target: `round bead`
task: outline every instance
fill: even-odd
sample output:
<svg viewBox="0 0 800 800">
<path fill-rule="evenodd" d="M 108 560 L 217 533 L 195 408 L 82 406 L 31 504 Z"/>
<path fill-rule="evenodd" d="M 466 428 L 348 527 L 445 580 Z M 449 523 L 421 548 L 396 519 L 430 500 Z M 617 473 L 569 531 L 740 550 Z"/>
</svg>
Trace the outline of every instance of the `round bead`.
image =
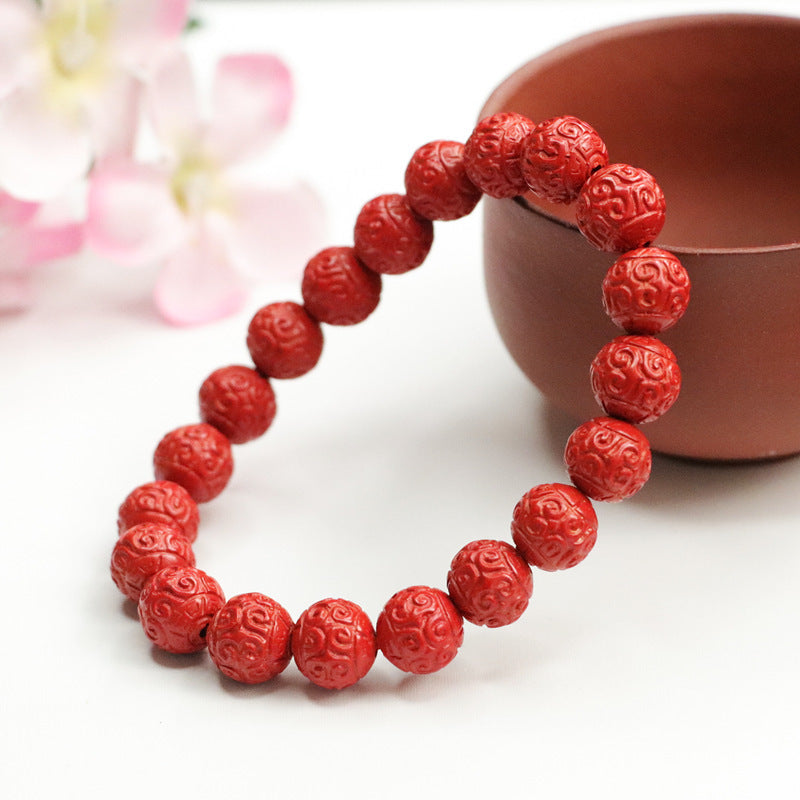
<svg viewBox="0 0 800 800">
<path fill-rule="evenodd" d="M 343 599 L 325 599 L 314 604 L 302 613 L 295 626 L 292 638 L 292 649 L 295 661 L 301 673 L 317 686 L 329 689 L 341 689 L 352 685 L 366 675 L 374 662 L 377 652 L 375 632 L 368 616 L 357 604 Z"/>
<path fill-rule="evenodd" d="M 657 237 L 663 227 L 665 219 L 665 202 L 663 193 L 653 177 L 647 171 L 624 164 L 612 164 L 593 173 L 585 183 L 579 195 L 576 207 L 576 218 L 578 226 L 588 241 L 600 250 L 611 252 L 622 252 L 647 245 Z"/>
<path fill-rule="evenodd" d="M 388 660 L 401 670 L 417 674 L 425 674 L 437 671 L 452 661 L 463 640 L 463 622 L 460 614 L 446 593 L 437 589 L 424 586 L 413 586 L 398 592 L 389 599 L 380 615 L 376 625 L 378 646 Z"/>
<path fill-rule="evenodd" d="M 220 494 L 227 484 L 233 472 L 233 462 L 230 443 L 227 438 L 214 427 L 205 423 L 180 427 L 166 434 L 159 443 L 154 454 L 154 464 L 156 479 L 167 480 L 182 485 L 197 503 L 207 502 Z"/>
<path fill-rule="evenodd" d="M 677 401 L 681 385 L 681 374 L 675 355 L 669 347 L 652 336 L 618 336 L 601 349 L 591 364 L 591 385 L 595 398 L 606 414 L 634 423 L 643 423 L 653 421 L 665 413 Z"/>
<path fill-rule="evenodd" d="M 596 542 L 598 523 L 594 509 L 585 495 L 573 486 L 555 483 L 536 486 L 523 495 L 514 510 L 511 528 L 513 539 L 519 552 L 529 564 L 546 571 L 555 571 L 574 567 L 586 557 Z"/>
<path fill-rule="evenodd" d="M 200 414 L 202 420 L 216 428 L 232 443 L 242 444 L 263 435 L 269 428 L 275 416 L 276 408 L 275 394 L 268 380 L 249 367 L 233 365 L 221 368 L 213 372 L 202 384 L 199 392 Z"/>
<path fill-rule="evenodd" d="M 405 173 L 405 186 L 408 202 L 417 213 L 430 220 L 454 220 L 470 214 L 483 194 L 468 178 L 464 162 L 464 144 L 452 141 L 434 141 L 422 146 L 413 154 Z"/>
<path fill-rule="evenodd" d="M 469 180 L 483 192 L 494 198 L 510 198 L 524 193 L 528 188 L 522 172 L 522 155 L 525 141 L 534 128 L 534 123 L 523 115 L 512 112 L 501 112 L 480 121 L 466 142 L 464 157 L 465 166 Z"/>
<path fill-rule="evenodd" d="M 210 623 L 207 634 L 207 642 L 210 656 L 220 671 L 232 679 L 243 683 L 254 684 L 265 682 L 283 671 L 291 659 L 291 639 L 293 624 L 290 614 L 279 604 L 261 593 L 248 593 L 231 597 Z"/>
<path fill-rule="evenodd" d="M 157 572 L 169 566 L 195 566 L 195 558 L 190 543 L 178 529 L 170 524 L 144 522 L 128 529 L 118 539 L 112 551 L 111 564 L 111 573 L 113 581 L 123 594 L 133 601 L 137 601 L 146 582 Z"/>
<path fill-rule="evenodd" d="M 357 259 L 354 249 L 349 247 L 333 247 L 322 250 L 307 263 L 303 276 L 301 290 L 306 310 L 317 320 L 332 325 L 352 325 L 362 322 L 373 312 L 379 303 L 382 283 L 380 275 L 368 269 Z"/>
<path fill-rule="evenodd" d="M 447 588 L 452 602 L 465 619 L 474 624 L 495 627 L 507 625 L 517 620 L 526 609 L 533 590 L 533 581 L 530 567 L 511 545 L 503 541 L 480 540 L 469 543 L 460 550 L 452 560 L 447 580 Z"/>
<path fill-rule="evenodd" d="M 565 448 L 565 462 L 570 478 L 578 489 L 592 499 L 600 501 L 620 501 L 634 494 L 646 483 L 651 471 L 651 454 L 648 440 L 639 430 L 628 423 L 608 417 L 597 417 L 579 426 L 571 435 Z"/>
<path fill-rule="evenodd" d="M 603 281 L 603 303 L 606 311 L 614 323 L 630 333 L 649 335 L 660 333 L 672 327 L 683 315 L 689 302 L 691 289 L 689 275 L 677 257 L 665 250 L 654 247 L 642 247 L 624 254 L 610 267 Z"/>
<path fill-rule="evenodd" d="M 555 203 L 571 203 L 576 199 L 585 182 L 594 171 L 608 165 L 608 153 L 605 144 L 596 131 L 587 123 L 573 116 L 560 116 L 537 124 L 525 142 L 521 167 L 523 176 L 528 186 L 534 194 Z"/>
<path fill-rule="evenodd" d="M 258 370 L 265 376 L 283 379 L 297 378 L 310 371 L 318 362 L 323 349 L 323 336 L 318 322 L 311 317 L 303 307 L 296 303 L 289 301 L 269 304 L 256 312 L 248 327 L 247 344 L 251 357 Z"/>
<path fill-rule="evenodd" d="M 148 638 L 161 649 L 174 653 L 189 653 L 201 650 L 206 646 L 206 631 L 214 616 L 224 605 L 225 599 L 219 584 L 204 572 L 190 566 L 172 566 L 157 572 L 146 584 L 140 595 L 138 606 L 139 617 Z"/>
<path fill-rule="evenodd" d="M 369 269 L 382 274 L 401 274 L 420 266 L 426 257 L 433 243 L 433 223 L 413 211 L 404 194 L 387 194 L 372 199 L 363 206 L 357 218 L 354 231 L 354 242 L 356 255 Z"/>
<path fill-rule="evenodd" d="M 189 541 L 193 542 L 197 536 L 199 517 L 197 505 L 189 493 L 180 485 L 174 482 L 157 480 L 137 487 L 125 498 L 118 511 L 118 530 L 121 535 L 129 528 L 141 523 L 148 522 L 171 524 L 178 528 Z"/>
</svg>

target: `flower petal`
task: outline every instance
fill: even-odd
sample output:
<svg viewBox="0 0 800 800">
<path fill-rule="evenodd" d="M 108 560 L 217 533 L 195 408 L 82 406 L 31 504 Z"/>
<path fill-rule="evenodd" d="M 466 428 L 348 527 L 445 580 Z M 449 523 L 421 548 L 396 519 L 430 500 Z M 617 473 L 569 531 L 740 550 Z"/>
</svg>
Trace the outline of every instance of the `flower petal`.
<svg viewBox="0 0 800 800">
<path fill-rule="evenodd" d="M 190 0 L 118 0 L 116 6 L 113 46 L 119 58 L 137 65 L 147 67 L 159 56 L 164 46 L 174 42 L 183 30 L 187 22 Z"/>
<path fill-rule="evenodd" d="M 280 191 L 257 188 L 240 188 L 233 193 L 233 212 L 224 233 L 232 263 L 245 275 L 262 278 L 269 276 L 274 279 L 293 278 L 300 275 L 308 259 L 323 245 L 325 238 L 324 212 L 322 202 L 314 191 L 304 183 Z"/>
<path fill-rule="evenodd" d="M 154 297 L 157 307 L 166 320 L 177 325 L 188 325 L 204 323 L 219 319 L 237 311 L 244 304 L 246 293 L 242 279 L 232 270 L 219 245 L 207 232 L 201 230 L 192 240 L 183 247 L 167 262 L 156 283 Z"/>
<path fill-rule="evenodd" d="M 36 214 L 40 207 L 40 203 L 20 200 L 4 192 L 0 191 L 0 228 L 22 225 L 28 221 Z"/>
<path fill-rule="evenodd" d="M 76 222 L 71 222 L 58 225 L 29 226 L 27 230 L 29 234 L 28 251 L 28 263 L 32 265 L 42 262 L 61 258 L 78 253 L 83 247 L 85 239 L 85 224 Z"/>
<path fill-rule="evenodd" d="M 37 31 L 38 11 L 33 0 L 1 0 L 0 5 L 0 97 L 10 91 L 22 78 L 33 62 L 33 43 Z"/>
<path fill-rule="evenodd" d="M 153 125 L 160 140 L 175 151 L 185 150 L 188 142 L 198 138 L 200 134 L 201 124 L 196 88 L 190 62 L 186 54 L 178 49 L 161 59 L 146 88 L 146 107 Z"/>
<path fill-rule="evenodd" d="M 210 151 L 224 162 L 238 161 L 266 147 L 286 124 L 293 99 L 293 88 L 291 75 L 285 63 L 275 56 L 266 54 L 244 54 L 222 58 L 217 66 L 213 92 L 213 114 L 208 141 Z"/>
<path fill-rule="evenodd" d="M 88 201 L 87 240 L 92 248 L 118 262 L 128 264 L 142 264 L 159 260 L 175 250 L 186 236 L 186 223 L 170 192 L 167 171 L 156 166 L 139 164 L 129 161 L 116 161 L 101 165 L 91 176 Z"/>
<path fill-rule="evenodd" d="M 70 183 L 86 175 L 91 164 L 92 152 L 88 120 L 84 117 L 70 119 L 57 113 L 47 105 L 43 92 L 32 86 L 17 89 L 0 101 L 0 187 L 19 198 L 29 200 L 47 199 L 62 193 Z"/>
<path fill-rule="evenodd" d="M 88 108 L 95 156 L 98 160 L 111 157 L 132 156 L 136 140 L 138 129 L 141 94 L 141 83 L 128 75 L 121 73 L 110 80 L 97 101 Z"/>
</svg>

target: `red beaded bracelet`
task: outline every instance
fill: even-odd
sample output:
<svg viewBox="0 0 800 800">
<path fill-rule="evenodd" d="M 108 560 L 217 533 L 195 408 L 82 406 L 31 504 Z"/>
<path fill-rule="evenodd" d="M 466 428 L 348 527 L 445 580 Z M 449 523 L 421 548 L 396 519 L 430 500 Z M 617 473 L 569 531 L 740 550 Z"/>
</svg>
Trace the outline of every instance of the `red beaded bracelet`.
<svg viewBox="0 0 800 800">
<path fill-rule="evenodd" d="M 675 355 L 654 336 L 678 322 L 689 300 L 690 279 L 675 255 L 650 245 L 663 227 L 665 207 L 662 191 L 649 173 L 625 164 L 610 164 L 604 142 L 588 124 L 568 115 L 536 124 L 517 113 L 499 113 L 481 121 L 465 143 L 434 141 L 415 151 L 405 173 L 405 195 L 387 194 L 370 200 L 357 216 L 353 247 L 331 247 L 309 260 L 302 281 L 303 304 L 282 301 L 262 307 L 250 322 L 246 341 L 255 367 L 231 366 L 215 370 L 200 386 L 200 422 L 175 429 L 161 439 L 154 453 L 155 480 L 133 490 L 119 507 L 119 538 L 112 552 L 111 574 L 120 591 L 136 602 L 145 634 L 159 647 L 174 653 L 192 653 L 207 646 L 212 660 L 227 677 L 246 683 L 262 683 L 283 671 L 293 656 L 298 669 L 317 686 L 340 689 L 353 684 L 369 672 L 379 650 L 399 669 L 418 674 L 438 671 L 453 659 L 463 639 L 463 620 L 490 627 L 504 626 L 521 617 L 532 593 L 532 566 L 550 571 L 573 567 L 585 558 L 596 542 L 597 520 L 591 500 L 619 501 L 638 491 L 650 476 L 650 445 L 636 425 L 661 417 L 677 399 L 681 378 Z M 295 623 L 280 604 L 257 592 L 226 599 L 216 581 L 195 567 L 193 548 L 199 518 L 196 504 L 214 499 L 226 486 L 233 471 L 231 446 L 260 437 L 270 426 L 277 410 L 270 379 L 299 377 L 315 367 L 323 350 L 322 324 L 353 325 L 365 319 L 379 304 L 382 274 L 399 274 L 420 266 L 432 246 L 434 220 L 453 220 L 471 212 L 483 194 L 506 199 L 529 191 L 552 202 L 577 202 L 577 224 L 589 242 L 605 251 L 621 253 L 603 280 L 603 303 L 611 319 L 626 332 L 601 349 L 590 368 L 591 389 L 605 414 L 580 425 L 569 437 L 564 455 L 572 485 L 556 483 L 532 487 L 515 506 L 511 527 L 513 543 L 484 539 L 467 544 L 453 557 L 444 590 L 420 585 L 400 590 L 389 599 L 374 626 L 359 605 L 343 599 L 323 599 L 304 611 Z"/>
</svg>

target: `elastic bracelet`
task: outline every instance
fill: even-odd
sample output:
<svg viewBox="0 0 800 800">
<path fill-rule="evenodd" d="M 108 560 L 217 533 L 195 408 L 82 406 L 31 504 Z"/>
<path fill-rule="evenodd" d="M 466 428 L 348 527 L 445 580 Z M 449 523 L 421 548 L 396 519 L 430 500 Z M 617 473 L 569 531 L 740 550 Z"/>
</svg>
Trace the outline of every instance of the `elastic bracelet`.
<svg viewBox="0 0 800 800">
<path fill-rule="evenodd" d="M 587 556 L 596 542 L 597 518 L 591 501 L 620 501 L 637 492 L 649 478 L 652 458 L 648 441 L 638 426 L 661 417 L 678 398 L 682 377 L 674 353 L 655 336 L 678 322 L 689 302 L 690 280 L 676 256 L 652 245 L 665 223 L 664 195 L 651 174 L 627 164 L 611 163 L 603 140 L 589 124 L 567 115 L 536 124 L 520 114 L 504 111 L 480 121 L 465 144 L 445 140 L 426 143 L 413 154 L 405 173 L 405 194 L 384 194 L 365 203 L 356 220 L 352 246 L 326 248 L 308 261 L 302 280 L 302 304 L 286 301 L 267 304 L 252 317 L 246 337 L 253 366 L 229 365 L 209 374 L 199 391 L 200 421 L 166 433 L 154 451 L 155 480 L 133 489 L 118 509 L 119 538 L 112 551 L 111 574 L 120 591 L 136 603 L 145 634 L 156 646 L 172 653 L 192 653 L 207 647 L 213 663 L 230 679 L 251 684 L 269 680 L 284 670 L 292 657 L 301 673 L 317 686 L 341 690 L 367 675 L 379 651 L 400 670 L 418 674 L 435 672 L 453 660 L 464 638 L 463 621 L 492 628 L 512 623 L 524 613 L 533 590 L 532 567 L 548 571 L 573 568 Z M 226 599 L 217 581 L 196 567 L 192 546 L 198 532 L 198 505 L 221 494 L 233 472 L 232 448 L 265 434 L 275 418 L 276 402 L 271 381 L 296 378 L 309 372 L 322 357 L 324 325 L 354 325 L 366 319 L 379 304 L 383 275 L 402 274 L 422 265 L 433 243 L 433 221 L 457 219 L 471 213 L 483 195 L 511 199 L 528 192 L 557 203 L 576 203 L 577 225 L 591 245 L 617 255 L 602 283 L 602 301 L 610 319 L 624 331 L 601 349 L 589 367 L 592 390 L 603 413 L 577 427 L 567 441 L 564 458 L 570 483 L 547 483 L 530 488 L 513 509 L 510 541 L 479 540 L 468 543 L 454 555 L 443 589 L 418 585 L 399 590 L 387 601 L 374 626 L 359 604 L 331 597 L 312 604 L 296 620 L 274 599 L 254 592 Z"/>
</svg>

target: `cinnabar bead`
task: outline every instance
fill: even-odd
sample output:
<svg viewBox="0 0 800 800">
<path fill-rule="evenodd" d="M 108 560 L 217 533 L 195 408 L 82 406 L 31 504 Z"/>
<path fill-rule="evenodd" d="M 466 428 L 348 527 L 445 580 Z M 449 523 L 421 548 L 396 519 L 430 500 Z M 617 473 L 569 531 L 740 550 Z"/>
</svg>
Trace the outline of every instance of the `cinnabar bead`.
<svg viewBox="0 0 800 800">
<path fill-rule="evenodd" d="M 599 134 L 587 123 L 573 116 L 561 116 L 538 123 L 525 141 L 521 166 L 523 176 L 528 186 L 534 194 L 555 203 L 571 203 L 576 199 L 585 182 L 594 171 L 608 165 L 608 151 Z"/>
<path fill-rule="evenodd" d="M 265 376 L 281 379 L 297 378 L 309 372 L 318 362 L 323 348 L 323 335 L 318 322 L 299 304 L 289 301 L 269 304 L 256 312 L 248 327 L 247 346 L 256 368 Z"/>
<path fill-rule="evenodd" d="M 471 213 L 483 194 L 469 179 L 464 162 L 464 145 L 457 142 L 440 140 L 427 143 L 415 151 L 407 167 L 404 178 L 407 199 L 410 205 L 417 213 L 430 220 L 456 220 Z"/>
<path fill-rule="evenodd" d="M 522 155 L 526 139 L 534 129 L 534 123 L 523 115 L 513 112 L 500 112 L 480 121 L 465 144 L 464 160 L 467 174 L 472 183 L 483 192 L 494 198 L 510 198 L 524 193 L 528 187 L 522 172 Z"/>
<path fill-rule="evenodd" d="M 283 671 L 291 659 L 291 639 L 293 623 L 289 614 L 279 603 L 260 593 L 254 592 L 231 597 L 218 612 L 209 625 L 206 638 L 210 657 L 221 672 L 231 679 L 248 684 L 257 684 L 271 679 Z"/>
<path fill-rule="evenodd" d="M 681 384 L 681 374 L 675 355 L 667 345 L 652 336 L 618 336 L 603 347 L 592 362 L 590 372 L 592 389 L 596 399 L 606 414 L 634 423 L 643 423 L 653 421 L 662 415 L 672 406 L 679 396 Z"/>
<path fill-rule="evenodd" d="M 517 620 L 527 608 L 533 589 L 533 581 L 530 567 L 513 546 L 503 541 L 491 540 L 478 540 L 465 545 L 452 560 L 447 580 L 447 589 L 452 602 L 465 619 L 474 624 L 495 627 L 507 625 Z"/>
<path fill-rule="evenodd" d="M 156 478 L 160 480 L 168 480 L 182 485 L 197 503 L 208 502 L 223 491 L 233 473 L 233 462 L 230 442 L 220 431 L 205 422 L 180 427 L 166 434 L 158 444 L 154 454 L 154 466 Z"/>
<path fill-rule="evenodd" d="M 378 619 L 376 627 L 378 646 L 388 660 L 401 670 L 417 674 L 427 674 L 440 670 L 452 661 L 463 641 L 463 623 L 461 615 L 447 594 L 437 589 L 425 586 L 412 586 L 393 595 L 386 604 Z"/>
<path fill-rule="evenodd" d="M 520 499 L 514 510 L 511 526 L 512 536 L 517 549 L 530 565 L 546 571 L 555 571 L 574 567 L 586 557 L 596 542 L 598 523 L 596 514 L 588 498 L 576 488 L 565 484 L 554 483 L 535 486 Z"/>
<path fill-rule="evenodd" d="M 130 492 L 119 508 L 117 525 L 120 534 L 137 524 L 148 522 L 171 524 L 180 530 L 189 542 L 193 542 L 197 536 L 199 517 L 197 505 L 187 490 L 176 482 L 157 480 L 142 485 Z"/>
<path fill-rule="evenodd" d="M 352 247 L 331 247 L 323 250 L 310 259 L 304 270 L 301 288 L 305 308 L 317 321 L 332 325 L 352 325 L 362 322 L 377 308 L 380 299 L 382 284 L 381 276 L 366 267 L 359 261 Z"/>
<path fill-rule="evenodd" d="M 579 228 L 588 241 L 602 251 L 623 252 L 650 244 L 659 234 L 664 224 L 666 208 L 663 192 L 651 174 L 642 169 L 625 164 L 612 164 L 593 173 L 585 183 L 578 197 L 576 208 L 576 220 Z"/>
<path fill-rule="evenodd" d="M 636 493 L 646 483 L 651 471 L 651 453 L 648 440 L 639 430 L 629 423 L 608 417 L 597 417 L 579 426 L 570 436 L 565 449 L 565 462 L 570 478 L 577 488 L 592 499 L 600 501 L 620 501 Z"/>
<path fill-rule="evenodd" d="M 232 365 L 215 370 L 204 381 L 199 391 L 200 419 L 216 428 L 233 444 L 242 444 L 259 437 L 268 430 L 274 419 L 276 412 L 275 394 L 268 380 L 253 369 L 245 366 Z"/>
<path fill-rule="evenodd" d="M 377 656 L 377 646 L 374 628 L 367 614 L 355 603 L 342 599 L 327 598 L 312 605 L 298 617 L 292 636 L 292 651 L 297 667 L 303 675 L 316 685 L 328 689 L 343 689 L 355 683 L 367 674 Z"/>
<path fill-rule="evenodd" d="M 354 248 L 358 259 L 375 272 L 383 274 L 402 274 L 420 266 L 424 261 L 433 243 L 433 223 L 413 210 L 403 194 L 386 194 L 372 199 L 363 206 L 356 220 L 354 231 Z"/>
<path fill-rule="evenodd" d="M 615 324 L 632 334 L 653 335 L 671 328 L 683 315 L 688 305 L 691 288 L 689 276 L 679 259 L 672 253 L 657 247 L 643 247 L 625 253 L 617 259 L 607 272 L 602 285 L 604 309 Z"/>
<path fill-rule="evenodd" d="M 145 522 L 127 529 L 118 539 L 112 551 L 111 562 L 111 575 L 114 582 L 121 592 L 133 601 L 137 601 L 146 582 L 157 572 L 169 566 L 195 566 L 195 558 L 189 541 L 177 528 L 170 524 Z"/>
<path fill-rule="evenodd" d="M 144 587 L 139 598 L 138 607 L 139 617 L 147 637 L 159 648 L 172 653 L 187 653 L 196 652 L 205 648 L 207 629 L 215 615 L 224 605 L 225 599 L 219 584 L 212 578 L 202 571 L 190 566 L 173 566 L 161 570 L 151 577 Z"/>
</svg>

